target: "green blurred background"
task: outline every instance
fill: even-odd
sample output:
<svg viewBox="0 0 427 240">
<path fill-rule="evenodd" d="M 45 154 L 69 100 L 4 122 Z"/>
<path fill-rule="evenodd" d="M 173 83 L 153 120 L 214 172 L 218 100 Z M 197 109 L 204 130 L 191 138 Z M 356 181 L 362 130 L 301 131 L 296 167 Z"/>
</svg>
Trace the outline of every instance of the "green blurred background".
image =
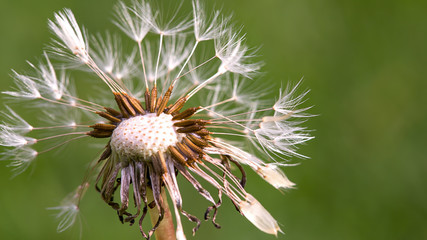
<svg viewBox="0 0 427 240">
<path fill-rule="evenodd" d="M 300 0 L 217 0 L 214 5 L 221 6 L 227 12 L 233 12 L 235 21 L 244 25 L 249 45 L 262 47 L 259 53 L 265 62 L 265 78 L 275 80 L 275 88 L 288 81 L 296 82 L 304 76 L 303 88 L 311 88 L 308 104 L 316 106 L 309 112 L 320 115 L 305 123 L 317 138 L 301 148 L 300 152 L 312 158 L 308 160 L 300 160 L 301 165 L 286 169 L 286 173 L 297 183 L 297 189 L 282 194 L 251 173 L 248 188 L 280 222 L 285 233 L 277 239 L 427 239 L 427 150 L 426 146 L 427 98 L 427 1 L 331 0 L 318 1 Z M 86 152 L 82 144 L 73 144 L 63 151 L 36 160 L 36 167 L 13 179 L 6 162 L 0 162 L 0 239 L 102 239 L 140 239 L 138 228 L 120 224 L 115 213 L 100 198 L 92 187 L 82 203 L 81 232 L 78 225 L 61 234 L 56 233 L 56 222 L 52 212 L 45 209 L 56 205 L 81 182 L 88 162 L 96 157 L 97 152 Z M 25 60 L 33 61 L 38 58 L 51 36 L 47 28 L 47 19 L 52 17 L 54 12 L 66 7 L 73 10 L 79 22 L 93 32 L 116 29 L 111 23 L 113 0 L 14 0 L 0 0 L 0 90 L 11 89 L 10 69 L 29 70 Z M 219 212 L 218 221 L 223 227 L 218 231 L 208 222 L 203 223 L 195 238 L 191 237 L 192 224 L 184 221 L 188 239 L 276 239 L 259 231 L 236 212 L 227 200 Z M 201 217 L 206 203 L 189 185 L 182 186 L 185 206 L 191 206 L 191 212 Z"/>
</svg>

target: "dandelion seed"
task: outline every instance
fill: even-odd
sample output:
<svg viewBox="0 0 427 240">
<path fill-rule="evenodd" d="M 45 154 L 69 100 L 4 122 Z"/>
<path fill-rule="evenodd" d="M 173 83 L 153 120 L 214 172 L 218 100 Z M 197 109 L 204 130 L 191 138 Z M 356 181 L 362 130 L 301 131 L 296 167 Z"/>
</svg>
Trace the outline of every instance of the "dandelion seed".
<svg viewBox="0 0 427 240">
<path fill-rule="evenodd" d="M 44 58 L 45 56 L 46 63 L 40 63 L 38 67 L 34 66 L 33 64 L 29 63 L 35 70 L 39 76 L 35 79 L 39 85 L 40 90 L 44 93 L 51 96 L 54 99 L 58 100 L 62 99 L 63 95 L 67 94 L 67 86 L 69 82 L 69 78 L 66 76 L 64 70 L 58 77 L 56 71 L 52 65 L 47 53 L 44 53 Z"/>
<path fill-rule="evenodd" d="M 160 234 L 159 226 L 171 221 L 165 191 L 172 200 L 176 221 L 176 239 L 186 239 L 181 220 L 182 216 L 195 223 L 194 234 L 202 221 L 188 212 L 179 189 L 177 178 L 184 177 L 209 204 L 203 218 L 210 219 L 215 227 L 220 228 L 216 218 L 224 196 L 228 197 L 242 214 L 261 231 L 275 235 L 281 231 L 272 215 L 246 189 L 246 167 L 250 168 L 269 184 L 278 189 L 291 189 L 294 185 L 280 168 L 291 165 L 280 161 L 291 156 L 305 157 L 296 151 L 298 145 L 313 138 L 301 124 L 309 115 L 304 112 L 309 108 L 299 108 L 308 92 L 298 95 L 297 88 L 288 87 L 276 102 L 268 105 L 260 96 L 266 96 L 265 87 L 249 91 L 247 78 L 253 78 L 261 65 L 253 60 L 253 53 L 244 43 L 244 37 L 229 24 L 230 17 L 222 17 L 219 10 L 208 16 L 199 0 L 193 0 L 193 20 L 181 15 L 178 7 L 172 14 L 166 14 L 153 7 L 150 1 L 134 0 L 130 7 L 120 1 L 115 9 L 116 15 L 115 23 L 136 45 L 127 55 L 123 50 L 120 37 L 109 33 L 88 38 L 86 32 L 80 28 L 71 10 L 66 9 L 54 15 L 54 20 L 49 21 L 49 26 L 57 38 L 49 54 L 43 53 L 44 60 L 37 66 L 31 64 L 34 75 L 23 75 L 13 72 L 16 88 L 2 93 L 18 99 L 35 102 L 43 124 L 32 126 L 9 107 L 3 112 L 0 127 L 0 145 L 7 149 L 1 153 L 3 160 L 10 160 L 16 174 L 23 172 L 36 157 L 83 138 L 91 138 L 93 143 L 86 146 L 98 146 L 97 138 L 109 140 L 103 152 L 82 185 L 59 206 L 51 209 L 58 210 L 59 232 L 66 230 L 76 222 L 80 202 L 89 184 L 92 172 L 97 174 L 95 185 L 103 201 L 114 209 L 122 223 L 138 224 L 142 236 L 148 239 L 154 234 Z M 73 68 L 67 65 L 70 59 L 86 65 L 101 81 L 94 87 L 89 100 L 77 97 L 78 88 L 74 89 Z M 152 228 L 148 230 L 141 225 L 148 211 L 157 214 Z M 216 188 L 217 198 L 203 186 L 207 183 Z M 87 82 L 76 81 L 77 85 L 88 86 Z M 203 101 L 190 100 L 194 96 L 198 96 Z M 252 80 L 258 86 L 262 85 L 260 81 Z M 192 25 L 193 34 L 187 34 Z M 145 38 L 149 32 L 155 36 Z M 129 204 L 134 204 L 135 208 L 129 209 Z M 204 179 L 203 185 L 197 178 Z M 213 55 L 204 57 L 202 53 Z"/>
<path fill-rule="evenodd" d="M 229 18 L 222 18 L 221 20 L 221 15 L 220 11 L 215 11 L 210 18 L 207 18 L 203 4 L 199 0 L 195 0 L 193 3 L 193 14 L 194 30 L 195 38 L 197 42 L 205 41 L 215 39 L 221 36 L 224 29 L 223 27 L 227 22 Z"/>
<path fill-rule="evenodd" d="M 20 174 L 26 170 L 37 156 L 38 152 L 28 147 L 23 147 L 21 148 L 17 148 L 6 151 L 0 154 L 2 156 L 0 160 L 9 160 L 12 162 L 7 166 L 13 168 L 13 173 L 14 171 L 13 177 L 14 177 Z"/>
<path fill-rule="evenodd" d="M 26 133 L 34 129 L 33 128 L 30 124 L 29 124 L 21 117 L 14 111 L 9 107 L 7 105 L 6 107 L 9 113 L 5 112 L 0 112 L 2 118 L 2 122 L 0 125 L 0 129 L 8 129 L 13 131 L 17 131 L 21 132 Z"/>
<path fill-rule="evenodd" d="M 80 200 L 83 196 L 90 185 L 86 182 L 81 185 L 72 193 L 68 196 L 62 201 L 61 206 L 48 208 L 48 210 L 54 210 L 59 212 L 56 216 L 57 219 L 59 219 L 59 223 L 57 229 L 58 232 L 62 232 L 73 226 L 75 222 L 79 212 L 79 204 Z"/>
<path fill-rule="evenodd" d="M 0 128 L 0 146 L 11 147 L 19 148 L 25 146 L 31 145 L 37 142 L 37 140 L 33 138 L 27 137 L 24 136 L 19 133 L 11 128 L 10 129 L 7 125 L 6 128 Z"/>
<path fill-rule="evenodd" d="M 88 46 L 84 32 L 81 31 L 71 10 L 65 9 L 64 11 L 59 13 L 55 14 L 55 21 L 49 20 L 49 26 L 51 30 L 55 33 L 62 42 L 56 42 L 59 46 L 53 49 L 58 50 L 57 54 L 64 56 L 67 56 L 66 52 L 64 48 L 68 49 L 74 56 L 84 63 L 87 63 L 89 60 L 88 50 Z"/>
<path fill-rule="evenodd" d="M 115 9 L 116 15 L 116 19 L 114 22 L 119 28 L 136 42 L 141 42 L 144 38 L 151 28 L 151 24 L 153 16 L 150 5 L 144 0 L 139 1 L 133 0 L 133 7 L 128 7 L 125 3 L 121 2 L 117 4 Z"/>
<path fill-rule="evenodd" d="M 41 96 L 39 89 L 37 85 L 32 79 L 27 76 L 22 75 L 17 73 L 17 72 L 13 71 L 15 82 L 17 86 L 17 87 L 16 91 L 6 91 L 2 93 L 17 98 L 27 99 L 31 100 L 40 98 Z"/>
<path fill-rule="evenodd" d="M 230 28 L 223 33 L 220 38 L 215 38 L 215 49 L 217 57 L 222 61 L 222 63 L 219 68 L 218 72 L 224 73 L 227 72 L 231 72 L 243 75 L 243 76 L 248 77 L 260 68 L 260 63 L 251 63 L 250 60 L 253 56 L 253 54 L 249 53 L 249 49 L 244 45 L 244 37 L 240 36 Z"/>
<path fill-rule="evenodd" d="M 123 57 L 124 53 L 123 52 L 121 39 L 116 35 L 112 35 L 108 32 L 104 35 L 98 34 L 91 38 L 93 45 L 91 55 L 95 62 L 103 71 L 112 76 L 112 78 L 119 82 L 123 80 L 128 80 L 138 74 L 138 67 L 136 62 L 137 52 L 135 47 L 125 58 Z"/>
</svg>

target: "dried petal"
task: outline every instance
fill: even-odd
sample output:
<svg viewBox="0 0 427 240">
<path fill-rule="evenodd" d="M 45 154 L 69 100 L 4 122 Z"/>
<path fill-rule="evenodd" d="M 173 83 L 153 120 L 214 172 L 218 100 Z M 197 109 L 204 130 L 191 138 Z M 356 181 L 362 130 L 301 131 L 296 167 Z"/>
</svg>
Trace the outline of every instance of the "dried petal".
<svg viewBox="0 0 427 240">
<path fill-rule="evenodd" d="M 278 225 L 277 222 L 271 215 L 252 195 L 248 194 L 245 201 L 240 202 L 239 205 L 241 211 L 244 216 L 259 229 L 267 233 L 272 234 L 277 236 L 277 233 L 282 231 Z"/>
</svg>

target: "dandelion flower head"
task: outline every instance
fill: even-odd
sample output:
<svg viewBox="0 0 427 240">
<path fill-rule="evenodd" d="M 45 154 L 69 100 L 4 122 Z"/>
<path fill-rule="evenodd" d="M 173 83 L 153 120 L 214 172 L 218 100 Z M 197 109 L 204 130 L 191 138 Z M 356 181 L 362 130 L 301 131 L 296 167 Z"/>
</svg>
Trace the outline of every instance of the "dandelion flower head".
<svg viewBox="0 0 427 240">
<path fill-rule="evenodd" d="M 192 11 L 187 14 L 179 8 L 167 14 L 158 9 L 154 1 L 134 0 L 130 5 L 120 2 L 115 6 L 114 24 L 127 36 L 123 39 L 119 34 L 103 33 L 91 34 L 78 23 L 71 10 L 67 9 L 56 13 L 48 25 L 55 36 L 39 63 L 29 63 L 32 73 L 28 75 L 13 71 L 15 86 L 12 90 L 3 92 L 7 97 L 24 102 L 28 106 L 42 109 L 43 121 L 33 126 L 7 105 L 0 119 L 0 146 L 4 146 L 1 158 L 10 161 L 16 175 L 23 172 L 37 157 L 84 138 L 91 138 L 95 141 L 106 144 L 93 167 L 96 177 L 92 182 L 88 177 L 61 206 L 53 209 L 60 210 L 58 217 L 62 219 L 57 231 L 62 231 L 73 225 L 83 194 L 92 183 L 98 191 L 103 201 L 116 211 L 121 222 L 139 225 L 142 236 L 148 239 L 162 222 L 166 211 L 166 192 L 172 201 L 175 214 L 177 239 L 186 239 L 181 222 L 181 215 L 196 223 L 193 233 L 199 228 L 201 221 L 189 213 L 183 202 L 177 181 L 180 176 L 189 182 L 208 203 L 204 218 L 219 228 L 216 217 L 224 196 L 230 199 L 240 213 L 262 231 L 276 235 L 281 231 L 276 220 L 245 188 L 246 180 L 245 168 L 250 168 L 276 189 L 286 189 L 294 186 L 281 169 L 290 157 L 305 157 L 297 152 L 297 145 L 312 138 L 304 127 L 300 126 L 309 115 L 300 106 L 307 92 L 297 95 L 296 85 L 279 92 L 275 102 L 265 101 L 267 88 L 257 76 L 260 64 L 254 61 L 254 51 L 246 46 L 242 30 L 231 23 L 231 18 L 218 11 L 207 11 L 200 0 L 192 0 Z M 141 227 L 148 208 L 156 208 L 160 216 L 148 232 Z M 79 88 L 93 85 L 95 90 L 89 98 L 78 97 Z M 217 197 L 205 189 L 206 183 L 216 189 Z M 76 73 L 88 75 L 87 79 L 73 79 Z M 132 49 L 125 49 L 125 42 L 131 43 Z M 135 211 L 129 210 L 129 204 L 133 204 Z M 148 199 L 149 192 L 154 200 Z"/>
</svg>

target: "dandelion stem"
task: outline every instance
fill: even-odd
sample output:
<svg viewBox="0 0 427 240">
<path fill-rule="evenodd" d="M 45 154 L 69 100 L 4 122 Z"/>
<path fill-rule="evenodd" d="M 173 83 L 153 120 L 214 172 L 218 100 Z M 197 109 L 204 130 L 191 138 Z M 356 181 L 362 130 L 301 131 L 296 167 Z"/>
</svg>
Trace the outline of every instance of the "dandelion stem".
<svg viewBox="0 0 427 240">
<path fill-rule="evenodd" d="M 210 108 L 220 105 L 230 102 L 234 101 L 237 99 L 234 97 L 232 97 L 228 99 L 220 102 L 218 102 L 214 104 L 204 107 L 205 108 L 207 109 Z"/>
<path fill-rule="evenodd" d="M 175 86 L 176 81 L 183 77 L 190 73 L 190 72 L 194 71 L 199 68 L 203 66 L 211 61 L 216 58 L 218 57 L 216 55 L 212 57 L 204 62 L 193 68 L 176 78 L 174 80 L 172 84 L 174 86 Z"/>
<path fill-rule="evenodd" d="M 186 66 L 193 55 L 199 43 L 199 41 L 196 41 L 196 42 L 193 48 L 188 57 L 183 65 L 181 69 L 175 78 L 175 80 L 179 79 L 180 75 Z"/>
<path fill-rule="evenodd" d="M 162 221 L 160 223 L 154 234 L 155 234 L 156 240 L 176 240 L 176 238 L 174 226 L 171 212 L 168 203 L 166 193 L 162 187 L 162 189 L 163 207 L 165 212 L 164 213 L 164 217 Z M 155 225 L 158 219 L 159 215 L 158 209 L 159 208 L 156 207 L 152 208 L 148 208 L 148 209 L 153 226 Z M 147 201 L 150 202 L 154 201 L 153 193 L 152 193 L 151 189 L 147 188 Z"/>
<path fill-rule="evenodd" d="M 163 40 L 163 35 L 164 37 L 163 32 L 161 35 L 160 33 L 159 45 L 159 49 L 158 53 L 156 66 L 155 71 L 155 77 L 154 82 L 155 80 L 155 86 L 157 86 L 157 81 L 158 71 L 159 63 L 161 55 Z"/>
<path fill-rule="evenodd" d="M 218 72 L 216 73 L 208 79 L 204 81 L 204 82 L 200 84 L 188 94 L 188 99 L 190 98 L 196 93 L 210 83 L 214 80 L 219 76 L 223 74 L 222 72 Z"/>
<path fill-rule="evenodd" d="M 221 117 L 231 122 L 244 128 L 245 129 L 249 130 L 249 131 L 253 132 L 254 130 L 248 127 L 243 125 L 238 122 L 220 114 L 211 110 L 207 109 L 203 107 L 200 108 L 203 110 L 205 110 Z"/>
<path fill-rule="evenodd" d="M 138 41 L 138 47 L 140 55 L 142 67 L 143 69 L 144 78 L 146 87 L 146 89 L 149 89 L 147 77 L 145 65 L 143 55 L 141 43 L 141 41 Z"/>
</svg>

